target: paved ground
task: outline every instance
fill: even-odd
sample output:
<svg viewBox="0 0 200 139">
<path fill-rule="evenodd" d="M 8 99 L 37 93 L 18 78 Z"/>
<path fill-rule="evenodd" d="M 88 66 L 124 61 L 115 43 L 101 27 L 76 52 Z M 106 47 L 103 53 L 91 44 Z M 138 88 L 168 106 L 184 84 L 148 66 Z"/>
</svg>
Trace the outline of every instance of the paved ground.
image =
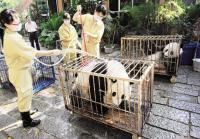
<svg viewBox="0 0 200 139">
<path fill-rule="evenodd" d="M 16 94 L 12 91 L 0 89 L 0 139 L 5 139 L 12 136 L 15 139 L 131 139 L 131 135 L 125 132 L 95 122 L 79 116 L 72 116 L 64 107 L 63 99 L 58 86 L 58 81 L 48 89 L 42 91 L 34 96 L 33 101 L 33 108 L 38 108 L 40 111 L 32 116 L 42 119 L 42 123 L 38 127 L 25 129 L 21 126 L 20 116 L 17 110 L 16 99 Z M 148 123 L 144 127 L 143 134 L 143 138 L 160 139 L 200 139 L 200 73 L 194 72 L 191 67 L 181 66 L 178 71 L 177 84 L 172 84 L 163 78 L 156 78 L 154 85 L 153 106 Z M 108 56 L 114 57 L 120 54 L 116 52 Z"/>
</svg>

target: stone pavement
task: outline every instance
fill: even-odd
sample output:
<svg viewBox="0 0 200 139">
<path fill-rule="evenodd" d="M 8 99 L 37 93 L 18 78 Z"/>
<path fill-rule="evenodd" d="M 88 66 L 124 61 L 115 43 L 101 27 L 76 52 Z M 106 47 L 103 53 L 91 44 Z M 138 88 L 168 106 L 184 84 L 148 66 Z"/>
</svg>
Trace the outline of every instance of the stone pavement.
<svg viewBox="0 0 200 139">
<path fill-rule="evenodd" d="M 33 99 L 33 108 L 38 108 L 40 111 L 33 115 L 33 116 L 42 120 L 41 124 L 38 127 L 25 129 L 21 126 L 20 116 L 17 110 L 16 98 L 16 94 L 12 91 L 0 89 L 0 139 L 6 139 L 11 136 L 15 139 L 131 139 L 131 135 L 127 133 L 93 121 L 76 115 L 71 115 L 70 112 L 65 109 L 63 100 L 58 81 L 50 87 L 36 94 Z M 186 66 L 181 66 L 178 71 L 177 84 L 172 84 L 166 79 L 161 77 L 155 78 L 153 97 L 153 107 L 148 121 L 145 125 L 143 131 L 143 138 L 154 139 L 200 139 L 200 73 L 192 71 L 192 67 Z M 119 52 L 117 51 L 107 56 L 113 57 L 119 56 Z"/>
</svg>

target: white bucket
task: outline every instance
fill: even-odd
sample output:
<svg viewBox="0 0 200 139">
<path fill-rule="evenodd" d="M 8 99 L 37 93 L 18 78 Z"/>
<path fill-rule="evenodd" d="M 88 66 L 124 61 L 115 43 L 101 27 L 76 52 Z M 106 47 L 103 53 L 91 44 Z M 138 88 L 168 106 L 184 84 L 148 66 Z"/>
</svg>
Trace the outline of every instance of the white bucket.
<svg viewBox="0 0 200 139">
<path fill-rule="evenodd" d="M 200 58 L 197 58 L 193 59 L 193 67 L 194 71 L 200 72 Z"/>
</svg>

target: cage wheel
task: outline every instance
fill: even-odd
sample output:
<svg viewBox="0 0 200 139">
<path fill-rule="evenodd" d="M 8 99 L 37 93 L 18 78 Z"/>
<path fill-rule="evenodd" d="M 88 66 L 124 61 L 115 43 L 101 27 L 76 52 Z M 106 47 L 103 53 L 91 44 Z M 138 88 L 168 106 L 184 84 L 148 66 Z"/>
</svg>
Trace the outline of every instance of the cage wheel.
<svg viewBox="0 0 200 139">
<path fill-rule="evenodd" d="M 136 134 L 132 134 L 132 139 L 138 139 L 138 135 Z"/>
<path fill-rule="evenodd" d="M 170 80 L 171 83 L 176 83 L 176 77 L 174 76 L 172 76 Z"/>
</svg>

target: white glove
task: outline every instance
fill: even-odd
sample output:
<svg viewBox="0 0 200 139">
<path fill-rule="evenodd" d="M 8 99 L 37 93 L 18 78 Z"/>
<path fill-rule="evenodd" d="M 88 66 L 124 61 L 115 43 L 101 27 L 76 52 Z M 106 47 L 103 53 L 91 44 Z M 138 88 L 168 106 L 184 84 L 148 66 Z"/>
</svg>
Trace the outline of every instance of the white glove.
<svg viewBox="0 0 200 139">
<path fill-rule="evenodd" d="M 77 5 L 77 12 L 81 13 L 82 9 L 81 5 Z"/>
</svg>

